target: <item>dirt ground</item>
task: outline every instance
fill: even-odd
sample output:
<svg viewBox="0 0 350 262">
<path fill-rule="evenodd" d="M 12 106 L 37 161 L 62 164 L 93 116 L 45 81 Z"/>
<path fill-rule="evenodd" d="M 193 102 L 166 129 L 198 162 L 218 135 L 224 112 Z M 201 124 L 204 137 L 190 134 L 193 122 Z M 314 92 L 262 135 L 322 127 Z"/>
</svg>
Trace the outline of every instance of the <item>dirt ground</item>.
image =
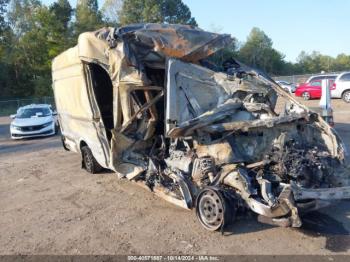
<svg viewBox="0 0 350 262">
<path fill-rule="evenodd" d="M 202 228 L 196 218 L 194 212 L 181 209 L 168 203 L 133 183 L 123 180 L 119 180 L 115 174 L 106 172 L 98 175 L 90 175 L 81 169 L 80 155 L 64 151 L 58 136 L 39 139 L 31 139 L 20 141 L 10 141 L 8 132 L 10 119 L 2 116 L 0 124 L 0 254 L 169 254 L 211 254 L 215 255 L 238 254 L 350 254 L 350 201 L 342 201 L 332 207 L 310 214 L 304 218 L 302 229 L 295 229 L 274 227 L 258 223 L 254 217 L 242 217 L 223 234 L 219 232 L 209 232 Z M 340 100 L 333 100 L 336 128 L 349 150 L 350 142 L 350 105 Z M 318 100 L 307 102 L 308 106 L 317 107 Z"/>
</svg>

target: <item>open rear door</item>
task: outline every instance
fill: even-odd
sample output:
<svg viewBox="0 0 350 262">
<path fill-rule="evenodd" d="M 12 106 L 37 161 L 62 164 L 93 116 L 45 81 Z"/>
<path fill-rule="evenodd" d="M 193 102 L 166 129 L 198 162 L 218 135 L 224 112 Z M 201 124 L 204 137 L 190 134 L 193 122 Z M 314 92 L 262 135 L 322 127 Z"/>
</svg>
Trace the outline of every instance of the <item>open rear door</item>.
<svg viewBox="0 0 350 262">
<path fill-rule="evenodd" d="M 99 151 L 103 153 L 105 161 L 105 166 L 109 166 L 110 156 L 110 141 L 111 135 L 110 131 L 113 127 L 113 105 L 112 86 L 111 81 L 108 75 L 101 66 L 96 64 L 92 64 L 84 63 L 84 69 L 85 73 L 89 99 L 93 115 L 93 124 L 96 131 L 97 140 L 99 141 Z M 98 157 L 94 155 L 96 159 Z"/>
</svg>

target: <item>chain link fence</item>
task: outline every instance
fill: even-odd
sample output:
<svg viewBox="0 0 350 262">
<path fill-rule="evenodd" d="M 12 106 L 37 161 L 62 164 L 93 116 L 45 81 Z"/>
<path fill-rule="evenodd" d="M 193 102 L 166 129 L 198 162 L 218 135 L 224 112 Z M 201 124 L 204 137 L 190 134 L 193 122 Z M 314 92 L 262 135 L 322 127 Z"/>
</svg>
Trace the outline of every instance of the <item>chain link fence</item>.
<svg viewBox="0 0 350 262">
<path fill-rule="evenodd" d="M 291 83 L 298 84 L 306 82 L 309 77 L 317 75 L 321 75 L 326 74 L 326 75 L 331 74 L 339 74 L 343 72 L 329 72 L 321 74 L 307 74 L 299 75 L 283 76 L 279 76 L 273 77 L 274 80 L 284 81 Z"/>
<path fill-rule="evenodd" d="M 24 98 L 18 99 L 0 100 L 0 116 L 8 116 L 16 113 L 18 108 L 24 106 L 32 104 L 50 104 L 54 110 L 55 108 L 55 104 L 54 97 L 43 97 L 39 98 Z"/>
</svg>

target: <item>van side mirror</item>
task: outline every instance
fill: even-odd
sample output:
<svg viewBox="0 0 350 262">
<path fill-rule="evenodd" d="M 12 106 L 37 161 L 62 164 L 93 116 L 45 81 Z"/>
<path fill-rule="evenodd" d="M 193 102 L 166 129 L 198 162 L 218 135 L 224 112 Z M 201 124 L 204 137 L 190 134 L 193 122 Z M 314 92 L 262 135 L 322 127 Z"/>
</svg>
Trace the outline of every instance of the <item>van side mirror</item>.
<svg viewBox="0 0 350 262">
<path fill-rule="evenodd" d="M 11 114 L 10 117 L 11 119 L 15 119 L 16 118 L 16 114 Z"/>
<path fill-rule="evenodd" d="M 52 115 L 55 116 L 58 114 L 56 110 L 52 112 Z"/>
</svg>

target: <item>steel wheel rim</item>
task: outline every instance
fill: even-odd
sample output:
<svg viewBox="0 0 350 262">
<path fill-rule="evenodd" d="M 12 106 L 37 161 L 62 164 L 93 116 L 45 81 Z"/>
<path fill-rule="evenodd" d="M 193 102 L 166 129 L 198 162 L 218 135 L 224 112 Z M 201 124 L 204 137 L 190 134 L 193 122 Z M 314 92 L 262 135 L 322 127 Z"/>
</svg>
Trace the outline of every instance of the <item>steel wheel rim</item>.
<svg viewBox="0 0 350 262">
<path fill-rule="evenodd" d="M 223 225 L 224 221 L 224 203 L 223 203 L 221 198 L 218 194 L 218 193 L 213 190 L 204 190 L 200 196 L 200 199 L 198 203 L 198 213 L 201 223 L 208 229 L 213 231 L 218 229 Z"/>
</svg>

